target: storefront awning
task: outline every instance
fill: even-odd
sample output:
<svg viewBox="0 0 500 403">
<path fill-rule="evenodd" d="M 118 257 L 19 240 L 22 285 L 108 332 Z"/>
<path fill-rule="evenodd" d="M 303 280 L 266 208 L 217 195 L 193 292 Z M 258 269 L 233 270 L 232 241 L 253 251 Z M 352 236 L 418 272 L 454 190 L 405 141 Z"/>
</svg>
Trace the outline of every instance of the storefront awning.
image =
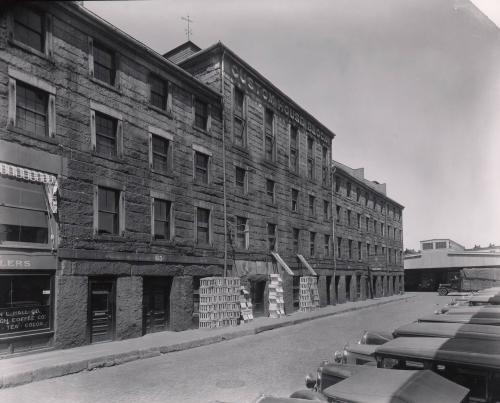
<svg viewBox="0 0 500 403">
<path fill-rule="evenodd" d="M 317 274 L 311 266 L 301 254 L 297 254 L 297 256 L 303 265 L 306 266 L 306 267 L 311 274 L 311 275 L 315 276 L 319 276 Z"/>
<path fill-rule="evenodd" d="M 276 259 L 277 263 L 282 267 L 285 272 L 290 275 L 293 276 L 293 272 L 279 254 L 275 252 L 271 252 L 272 256 Z"/>
</svg>

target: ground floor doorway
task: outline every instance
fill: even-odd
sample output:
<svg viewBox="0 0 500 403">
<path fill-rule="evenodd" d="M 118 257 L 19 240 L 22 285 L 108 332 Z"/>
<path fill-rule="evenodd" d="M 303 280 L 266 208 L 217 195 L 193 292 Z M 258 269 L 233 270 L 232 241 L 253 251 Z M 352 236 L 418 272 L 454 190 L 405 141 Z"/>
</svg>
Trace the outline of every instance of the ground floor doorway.
<svg viewBox="0 0 500 403">
<path fill-rule="evenodd" d="M 265 313 L 265 296 L 266 280 L 255 280 L 250 282 L 250 291 L 251 299 L 253 306 L 253 313 L 254 317 L 259 316 L 263 316 Z"/>
<path fill-rule="evenodd" d="M 335 291 L 336 303 L 339 303 L 339 282 L 340 278 L 339 276 L 335 276 L 334 278 L 335 284 Z"/>
<path fill-rule="evenodd" d="M 351 287 L 351 277 L 350 275 L 346 275 L 345 278 L 345 291 L 346 301 L 351 301 L 351 297 L 350 293 Z"/>
<path fill-rule="evenodd" d="M 329 305 L 331 304 L 331 290 L 332 276 L 326 276 L 326 304 Z"/>
<path fill-rule="evenodd" d="M 114 340 L 115 320 L 115 280 L 90 279 L 89 284 L 89 327 L 90 343 L 96 343 Z"/>
<path fill-rule="evenodd" d="M 168 330 L 170 323 L 170 295 L 172 284 L 172 277 L 145 277 L 143 283 L 143 334 L 145 334 Z"/>
</svg>

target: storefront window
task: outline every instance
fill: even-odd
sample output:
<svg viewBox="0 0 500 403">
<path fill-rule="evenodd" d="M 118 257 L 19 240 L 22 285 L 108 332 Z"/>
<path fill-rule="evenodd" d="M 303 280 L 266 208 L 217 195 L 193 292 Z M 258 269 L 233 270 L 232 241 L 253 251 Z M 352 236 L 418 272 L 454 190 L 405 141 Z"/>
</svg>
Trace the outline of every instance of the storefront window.
<svg viewBox="0 0 500 403">
<path fill-rule="evenodd" d="M 50 329 L 51 317 L 51 277 L 48 275 L 0 275 L 0 334 L 8 334 Z"/>
<path fill-rule="evenodd" d="M 2 177 L 0 180 L 0 241 L 23 242 L 47 244 L 49 237 L 49 230 L 47 208 L 47 204 L 45 200 L 43 185 L 38 183 L 31 183 Z"/>
</svg>

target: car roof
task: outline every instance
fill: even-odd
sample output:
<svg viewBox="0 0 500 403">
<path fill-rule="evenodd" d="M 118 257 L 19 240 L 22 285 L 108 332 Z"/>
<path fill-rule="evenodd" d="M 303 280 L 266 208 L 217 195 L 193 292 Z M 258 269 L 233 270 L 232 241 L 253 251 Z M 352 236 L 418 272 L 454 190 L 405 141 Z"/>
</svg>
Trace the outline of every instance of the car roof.
<svg viewBox="0 0 500 403">
<path fill-rule="evenodd" d="M 323 393 L 329 398 L 336 398 L 348 402 L 364 403 L 373 402 L 402 402 L 425 403 L 454 403 L 463 401 L 470 391 L 466 388 L 448 380 L 430 370 L 410 370 L 378 369 L 372 372 L 361 372 L 336 384 L 325 389 Z"/>
<path fill-rule="evenodd" d="M 372 356 L 374 353 L 377 346 L 378 345 L 371 345 L 355 343 L 353 342 L 354 343 L 350 343 L 345 347 L 347 348 L 349 352 Z"/>
<path fill-rule="evenodd" d="M 464 337 L 479 339 L 493 339 L 500 340 L 500 326 L 474 324 L 452 323 L 428 322 L 414 322 L 397 328 L 393 333 L 395 337 Z"/>
<path fill-rule="evenodd" d="M 500 343 L 496 340 L 488 340 L 484 339 L 479 342 L 475 339 L 471 338 L 408 337 L 399 337 L 379 346 L 376 350 L 375 356 L 385 356 L 398 357 L 412 359 L 419 359 L 462 364 L 500 369 Z"/>
<path fill-rule="evenodd" d="M 487 305 L 485 306 L 462 306 L 450 307 L 446 313 L 447 315 L 466 314 L 472 314 L 477 317 L 500 317 L 500 306 L 494 305 Z"/>
<path fill-rule="evenodd" d="M 418 319 L 419 322 L 432 322 L 465 323 L 485 325 L 493 325 L 500 326 L 500 317 L 478 317 L 472 314 L 456 314 L 452 315 L 444 314 L 433 314 Z"/>
</svg>

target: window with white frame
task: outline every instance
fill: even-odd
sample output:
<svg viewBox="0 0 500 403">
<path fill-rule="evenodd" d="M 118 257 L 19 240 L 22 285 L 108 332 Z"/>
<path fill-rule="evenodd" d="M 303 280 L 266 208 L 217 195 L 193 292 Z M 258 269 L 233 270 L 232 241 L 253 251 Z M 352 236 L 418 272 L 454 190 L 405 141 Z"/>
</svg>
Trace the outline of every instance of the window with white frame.
<svg viewBox="0 0 500 403">
<path fill-rule="evenodd" d="M 153 198 L 153 210 L 152 214 L 153 218 L 153 238 L 156 240 L 172 240 L 172 205 L 171 201 L 166 200 L 158 198 Z"/>
<path fill-rule="evenodd" d="M 244 147 L 246 144 L 246 117 L 245 98 L 245 94 L 242 90 L 237 87 L 234 87 L 233 110 L 233 140 L 235 144 Z"/>
<path fill-rule="evenodd" d="M 242 195 L 247 193 L 247 170 L 243 168 L 239 167 L 235 167 L 235 186 L 238 193 L 238 194 Z"/>
<path fill-rule="evenodd" d="M 313 180 L 314 180 L 314 168 L 315 170 L 314 162 L 314 141 L 312 137 L 308 137 L 307 140 L 307 171 L 308 179 Z"/>
<path fill-rule="evenodd" d="M 90 101 L 91 125 L 91 143 L 93 151 L 98 155 L 106 157 L 117 157 L 121 158 L 123 155 L 123 125 L 122 114 L 106 106 Z"/>
<path fill-rule="evenodd" d="M 205 154 L 201 152 L 195 151 L 194 155 L 195 161 L 195 173 L 194 171 L 195 182 L 205 184 L 209 184 L 209 162 L 210 158 L 209 155 Z"/>
<path fill-rule="evenodd" d="M 296 189 L 292 188 L 291 191 L 291 210 L 295 212 L 298 212 L 299 196 L 299 191 Z"/>
<path fill-rule="evenodd" d="M 32 75 L 9 67 L 8 71 L 9 77 L 9 87 L 8 120 L 9 126 L 18 128 L 24 132 L 30 134 L 40 137 L 54 137 L 56 130 L 55 121 L 56 117 L 55 104 L 56 87 L 51 84 Z"/>
<path fill-rule="evenodd" d="M 119 221 L 120 223 L 120 192 L 119 190 L 98 186 L 98 234 L 119 234 L 120 228 Z"/>
<path fill-rule="evenodd" d="M 195 239 L 197 244 L 206 245 L 211 244 L 211 230 L 210 225 L 211 221 L 210 219 L 211 211 L 205 208 L 197 207 L 196 210 L 196 235 Z"/>
<path fill-rule="evenodd" d="M 267 242 L 268 250 L 271 251 L 277 251 L 277 225 L 273 223 L 267 223 Z"/>
<path fill-rule="evenodd" d="M 275 141 L 274 118 L 274 112 L 267 108 L 266 107 L 264 115 L 264 144 L 265 158 L 270 161 L 274 161 L 275 155 Z"/>
<path fill-rule="evenodd" d="M 298 129 L 295 125 L 290 125 L 290 144 L 289 155 L 290 163 L 289 167 L 292 172 L 298 173 L 299 167 L 299 156 Z"/>
<path fill-rule="evenodd" d="M 236 216 L 236 247 L 240 249 L 248 249 L 249 245 L 249 231 L 248 218 L 239 216 Z"/>
</svg>

